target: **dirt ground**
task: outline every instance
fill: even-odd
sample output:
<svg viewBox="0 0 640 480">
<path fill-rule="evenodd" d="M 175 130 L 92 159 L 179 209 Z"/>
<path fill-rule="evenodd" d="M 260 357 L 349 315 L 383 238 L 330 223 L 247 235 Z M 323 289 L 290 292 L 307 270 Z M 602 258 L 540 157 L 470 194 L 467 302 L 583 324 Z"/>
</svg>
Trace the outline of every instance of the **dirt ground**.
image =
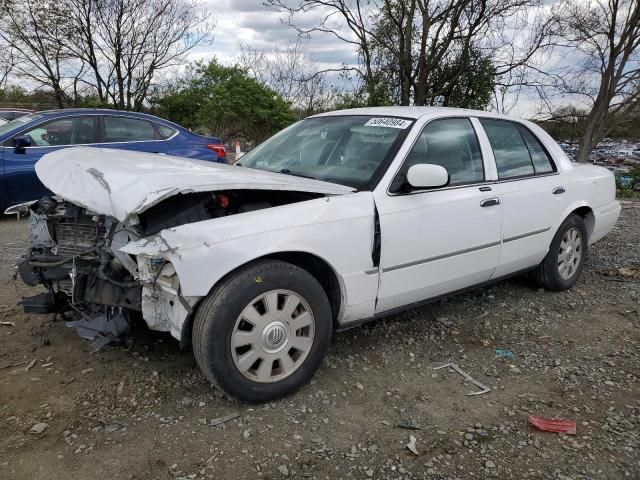
<svg viewBox="0 0 640 480">
<path fill-rule="evenodd" d="M 329 354 L 312 383 L 288 399 L 258 406 L 228 401 L 211 388 L 198 371 L 191 351 L 181 351 L 173 338 L 138 327 L 133 345 L 109 347 L 95 355 L 88 355 L 88 344 L 60 321 L 22 313 L 16 302 L 31 291 L 13 279 L 13 262 L 25 248 L 26 224 L 9 218 L 0 222 L 0 321 L 16 323 L 0 325 L 0 479 L 33 479 L 318 478 L 469 479 L 474 478 L 527 479 L 640 479 L 640 278 L 602 274 L 613 267 L 640 268 L 640 204 L 627 203 L 613 233 L 591 248 L 585 271 L 576 287 L 565 293 L 551 293 L 533 288 L 526 279 L 515 279 L 335 335 Z M 578 423 L 576 436 L 536 431 L 527 425 L 528 414 L 573 419 Z M 482 396 L 467 396 L 475 387 L 448 370 L 432 368 L 452 361 L 492 389 Z M 232 414 L 237 418 L 213 427 L 212 420 Z M 513 358 L 499 358 L 495 349 L 511 350 Z M 414 435 L 417 456 L 405 446 Z M 419 429 L 400 428 L 398 423 L 414 423 Z M 36 424 L 45 430 L 30 434 Z"/>
</svg>

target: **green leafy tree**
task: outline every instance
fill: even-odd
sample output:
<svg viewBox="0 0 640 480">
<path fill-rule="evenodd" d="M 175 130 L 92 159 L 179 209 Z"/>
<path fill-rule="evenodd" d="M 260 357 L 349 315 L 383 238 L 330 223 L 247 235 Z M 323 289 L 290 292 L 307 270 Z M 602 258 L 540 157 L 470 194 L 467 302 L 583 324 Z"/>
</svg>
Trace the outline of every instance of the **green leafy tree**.
<svg viewBox="0 0 640 480">
<path fill-rule="evenodd" d="M 241 138 L 258 142 L 296 121 L 289 105 L 274 91 L 248 74 L 246 70 L 237 66 L 222 66 L 214 60 L 207 64 L 199 63 L 191 66 L 185 77 L 178 81 L 158 102 L 159 113 L 174 121 L 193 129 L 205 128 L 223 139 Z"/>
</svg>

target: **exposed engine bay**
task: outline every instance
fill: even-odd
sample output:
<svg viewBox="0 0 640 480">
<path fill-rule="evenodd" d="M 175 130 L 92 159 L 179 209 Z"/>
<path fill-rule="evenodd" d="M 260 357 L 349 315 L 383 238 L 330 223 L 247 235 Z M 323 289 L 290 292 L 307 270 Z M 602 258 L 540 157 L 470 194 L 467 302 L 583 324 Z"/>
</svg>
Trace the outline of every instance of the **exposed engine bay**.
<svg viewBox="0 0 640 480">
<path fill-rule="evenodd" d="M 182 296 L 178 279 L 171 264 L 163 259 L 135 257 L 119 250 L 125 245 L 157 234 L 163 230 L 184 225 L 307 200 L 324 196 L 317 193 L 258 190 L 234 190 L 226 192 L 183 193 L 168 198 L 123 222 L 91 211 L 56 197 L 46 197 L 26 207 L 22 213 L 29 215 L 29 248 L 17 264 L 19 277 L 29 286 L 44 285 L 46 292 L 21 300 L 25 312 L 44 314 L 68 313 L 74 318 L 67 325 L 75 329 L 82 337 L 93 340 L 92 353 L 112 341 L 123 339 L 128 334 L 130 321 L 136 318 L 143 318 L 151 329 L 171 332 L 177 338 L 184 334 L 180 328 L 186 317 L 190 315 L 199 298 Z"/>
</svg>

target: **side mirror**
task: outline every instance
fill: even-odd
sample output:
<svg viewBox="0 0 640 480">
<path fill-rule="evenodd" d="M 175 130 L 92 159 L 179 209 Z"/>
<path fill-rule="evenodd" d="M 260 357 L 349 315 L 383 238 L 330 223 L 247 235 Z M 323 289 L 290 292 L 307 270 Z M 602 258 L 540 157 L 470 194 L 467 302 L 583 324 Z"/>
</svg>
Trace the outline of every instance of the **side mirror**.
<svg viewBox="0 0 640 480">
<path fill-rule="evenodd" d="M 417 164 L 410 167 L 407 173 L 407 180 L 411 187 L 420 189 L 427 188 L 434 188 L 446 186 L 449 182 L 449 175 L 446 169 L 441 166 L 433 164 Z"/>
<path fill-rule="evenodd" d="M 24 136 L 20 136 L 15 138 L 14 141 L 14 148 L 17 150 L 23 149 L 27 147 L 30 147 L 32 143 L 32 140 L 30 136 L 26 135 Z"/>
</svg>

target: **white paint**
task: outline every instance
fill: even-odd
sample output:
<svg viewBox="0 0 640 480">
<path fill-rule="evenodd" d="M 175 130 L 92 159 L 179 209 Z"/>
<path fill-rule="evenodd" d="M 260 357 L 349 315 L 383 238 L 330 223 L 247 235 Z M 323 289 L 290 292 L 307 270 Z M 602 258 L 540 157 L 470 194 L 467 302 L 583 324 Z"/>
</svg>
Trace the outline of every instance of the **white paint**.
<svg viewBox="0 0 640 480">
<path fill-rule="evenodd" d="M 407 180 L 412 187 L 419 188 L 432 188 L 445 186 L 449 180 L 449 175 L 446 169 L 442 166 L 430 164 L 418 164 L 410 167 L 407 173 Z"/>
<path fill-rule="evenodd" d="M 282 174 L 244 168 L 212 162 L 193 160 L 173 156 L 113 149 L 78 147 L 60 150 L 44 155 L 36 164 L 36 173 L 46 187 L 66 200 L 97 212 L 125 221 L 130 215 L 140 213 L 166 198 L 180 193 L 238 189 L 281 190 L 313 192 L 327 194 L 342 194 L 354 191 L 350 187 Z"/>
<path fill-rule="evenodd" d="M 357 114 L 409 118 L 415 122 L 380 182 L 372 192 L 355 192 L 345 186 L 237 167 L 117 150 L 75 149 L 58 151 L 42 158 L 36 170 L 46 186 L 64 198 L 98 212 L 124 220 L 179 192 L 245 189 L 310 191 L 332 196 L 179 226 L 122 247 L 120 251 L 137 256 L 143 287 L 143 316 L 153 328 L 169 331 L 179 339 L 188 308 L 194 307 L 226 275 L 254 259 L 275 253 L 300 252 L 316 256 L 330 265 L 339 280 L 342 302 L 336 319 L 343 325 L 416 302 L 464 288 L 538 264 L 545 255 L 560 224 L 575 209 L 586 205 L 595 212 L 590 244 L 610 232 L 620 212 L 612 174 L 601 167 L 573 165 L 554 141 L 535 124 L 521 122 L 537 135 L 553 157 L 558 170 L 555 174 L 509 181 L 498 181 L 492 149 L 477 117 L 508 118 L 486 112 L 457 109 L 410 107 L 384 107 L 331 112 L 322 116 Z M 471 117 L 482 150 L 486 181 L 473 185 L 439 188 L 403 195 L 389 193 L 389 186 L 423 127 L 435 118 Z M 380 267 L 372 263 L 375 210 L 379 215 L 382 240 Z M 160 274 L 161 281 L 154 286 L 150 258 L 165 258 L 173 268 Z M 492 207 L 481 207 L 481 202 L 491 197 L 500 201 Z M 555 196 L 552 190 L 562 185 L 567 192 Z"/>
</svg>

